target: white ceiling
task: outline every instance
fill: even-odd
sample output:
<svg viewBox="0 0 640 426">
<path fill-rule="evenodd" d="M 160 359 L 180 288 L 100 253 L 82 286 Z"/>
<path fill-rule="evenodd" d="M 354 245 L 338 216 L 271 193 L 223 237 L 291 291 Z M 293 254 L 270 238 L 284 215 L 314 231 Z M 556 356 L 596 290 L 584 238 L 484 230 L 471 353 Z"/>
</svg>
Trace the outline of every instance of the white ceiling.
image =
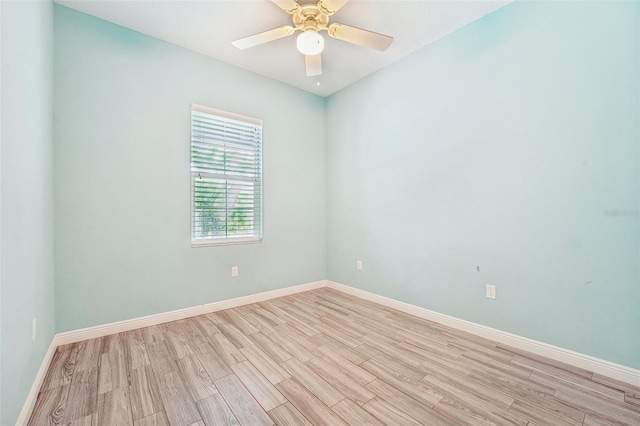
<svg viewBox="0 0 640 426">
<path fill-rule="evenodd" d="M 233 40 L 284 25 L 291 25 L 291 17 L 268 0 L 210 0 L 206 1 L 168 0 L 147 1 L 137 0 L 55 0 L 60 4 L 197 52 L 239 67 L 274 79 L 321 96 L 327 96 L 378 70 L 481 17 L 507 4 L 511 0 L 466 0 L 431 1 L 427 0 L 351 0 L 332 16 L 330 22 L 337 22 L 392 36 L 394 41 L 387 51 L 381 52 L 357 46 L 326 36 L 322 60 L 323 72 L 318 86 L 316 77 L 306 77 L 304 57 L 295 47 L 295 35 L 245 50 L 239 50 L 230 44 Z M 298 0 L 303 4 L 309 0 Z"/>
</svg>

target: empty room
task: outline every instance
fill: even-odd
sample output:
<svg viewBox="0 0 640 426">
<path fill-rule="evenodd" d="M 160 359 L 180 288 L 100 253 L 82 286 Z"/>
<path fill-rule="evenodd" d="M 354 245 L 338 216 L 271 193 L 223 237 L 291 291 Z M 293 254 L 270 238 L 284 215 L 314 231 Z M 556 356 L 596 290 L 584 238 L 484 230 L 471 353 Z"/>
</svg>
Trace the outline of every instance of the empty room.
<svg viewBox="0 0 640 426">
<path fill-rule="evenodd" d="M 0 51 L 0 425 L 427 425 L 640 425 L 640 1 L 192 0 L 2 0 Z"/>
</svg>

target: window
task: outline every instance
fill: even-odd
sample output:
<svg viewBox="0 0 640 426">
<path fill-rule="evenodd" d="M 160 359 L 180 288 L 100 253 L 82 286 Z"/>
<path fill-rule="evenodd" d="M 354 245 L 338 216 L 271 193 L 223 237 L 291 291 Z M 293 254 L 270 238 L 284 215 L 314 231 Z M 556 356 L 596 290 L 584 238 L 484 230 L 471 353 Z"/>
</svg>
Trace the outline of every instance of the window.
<svg viewBox="0 0 640 426">
<path fill-rule="evenodd" d="M 192 104 L 191 121 L 191 232 L 192 246 L 262 241 L 262 121 Z"/>
</svg>

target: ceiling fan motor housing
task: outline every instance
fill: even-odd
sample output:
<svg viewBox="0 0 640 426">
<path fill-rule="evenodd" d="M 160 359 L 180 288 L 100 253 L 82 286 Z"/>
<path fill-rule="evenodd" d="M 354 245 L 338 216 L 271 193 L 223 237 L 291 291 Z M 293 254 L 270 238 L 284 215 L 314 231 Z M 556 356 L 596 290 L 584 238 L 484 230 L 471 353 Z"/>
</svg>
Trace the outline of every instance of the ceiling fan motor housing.
<svg viewBox="0 0 640 426">
<path fill-rule="evenodd" d="M 321 30 L 326 30 L 329 22 L 329 15 L 322 12 L 316 4 L 307 4 L 305 5 L 300 5 L 298 11 L 292 15 L 293 23 L 296 29 L 303 31 L 313 30 L 317 32 Z"/>
</svg>

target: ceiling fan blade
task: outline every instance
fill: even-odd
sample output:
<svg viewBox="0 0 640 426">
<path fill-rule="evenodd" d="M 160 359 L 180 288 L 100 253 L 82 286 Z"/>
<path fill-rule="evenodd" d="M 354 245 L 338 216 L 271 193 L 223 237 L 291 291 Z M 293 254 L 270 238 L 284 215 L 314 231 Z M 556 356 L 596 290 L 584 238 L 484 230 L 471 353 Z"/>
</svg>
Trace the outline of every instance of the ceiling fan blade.
<svg viewBox="0 0 640 426">
<path fill-rule="evenodd" d="M 357 28 L 342 24 L 335 23 L 328 26 L 328 35 L 334 38 L 358 45 L 365 46 L 380 51 L 384 51 L 389 47 L 393 40 L 393 37 Z"/>
<path fill-rule="evenodd" d="M 331 15 L 338 11 L 348 0 L 320 0 L 318 3 L 318 8 L 328 15 Z"/>
<path fill-rule="evenodd" d="M 293 0 L 271 0 L 271 1 L 287 13 L 292 14 L 296 13 L 299 9 L 299 5 Z"/>
<path fill-rule="evenodd" d="M 236 48 L 241 49 L 245 49 L 269 42 L 275 40 L 292 35 L 295 31 L 293 27 L 289 26 L 282 26 L 274 29 L 233 41 L 232 43 Z"/>
<path fill-rule="evenodd" d="M 322 74 L 321 53 L 316 55 L 305 55 L 306 73 L 307 76 L 318 76 Z"/>
</svg>

